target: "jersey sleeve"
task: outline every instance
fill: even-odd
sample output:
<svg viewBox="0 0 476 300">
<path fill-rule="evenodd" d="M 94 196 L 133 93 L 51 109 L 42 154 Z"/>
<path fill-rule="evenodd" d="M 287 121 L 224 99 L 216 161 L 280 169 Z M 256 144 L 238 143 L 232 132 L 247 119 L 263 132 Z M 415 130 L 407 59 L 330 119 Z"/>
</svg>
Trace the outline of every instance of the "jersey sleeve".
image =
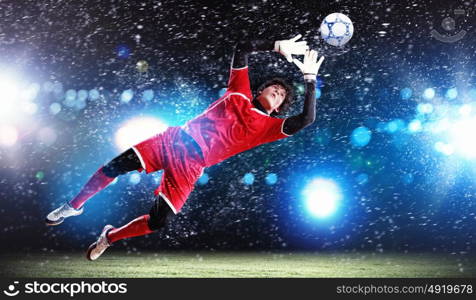
<svg viewBox="0 0 476 300">
<path fill-rule="evenodd" d="M 252 96 L 248 71 L 248 67 L 247 67 L 237 69 L 233 68 L 231 70 L 227 91 L 229 93 L 240 93 L 244 95 L 251 100 Z"/>
</svg>

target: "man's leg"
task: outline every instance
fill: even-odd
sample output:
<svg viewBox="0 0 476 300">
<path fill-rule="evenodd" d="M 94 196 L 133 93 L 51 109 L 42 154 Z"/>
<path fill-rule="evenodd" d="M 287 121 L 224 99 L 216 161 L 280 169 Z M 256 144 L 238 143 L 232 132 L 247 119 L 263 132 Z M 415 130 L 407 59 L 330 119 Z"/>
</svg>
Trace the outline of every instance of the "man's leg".
<svg viewBox="0 0 476 300">
<path fill-rule="evenodd" d="M 87 200 L 111 183 L 116 177 L 131 171 L 141 169 L 141 164 L 139 159 L 133 150 L 129 149 L 109 162 L 108 164 L 98 169 L 83 187 L 76 197 L 68 203 L 64 204 L 47 215 L 46 220 L 46 225 L 59 225 L 65 218 L 78 215 L 82 213 L 82 207 Z"/>
<path fill-rule="evenodd" d="M 154 231 L 164 228 L 166 225 L 175 215 L 171 209 L 161 196 L 157 196 L 154 202 L 154 204 L 150 210 L 149 214 L 141 216 L 133 220 L 127 224 L 119 228 L 116 228 L 108 232 L 107 236 L 109 241 L 111 244 L 119 240 L 132 237 L 139 236 L 151 233 Z"/>
<path fill-rule="evenodd" d="M 106 225 L 97 241 L 90 245 L 86 255 L 89 260 L 95 260 L 114 242 L 127 238 L 145 235 L 153 232 L 159 229 L 164 228 L 167 224 L 175 215 L 171 208 L 168 205 L 159 195 L 155 200 L 153 205 L 148 215 L 144 215 L 137 218 L 122 227 L 114 228 L 110 225 Z"/>
<path fill-rule="evenodd" d="M 141 168 L 141 164 L 139 159 L 133 150 L 130 148 L 112 160 L 104 166 L 98 169 L 84 186 L 74 199 L 69 202 L 72 208 L 78 209 L 82 207 L 86 201 L 98 192 L 107 186 L 118 176 Z"/>
</svg>

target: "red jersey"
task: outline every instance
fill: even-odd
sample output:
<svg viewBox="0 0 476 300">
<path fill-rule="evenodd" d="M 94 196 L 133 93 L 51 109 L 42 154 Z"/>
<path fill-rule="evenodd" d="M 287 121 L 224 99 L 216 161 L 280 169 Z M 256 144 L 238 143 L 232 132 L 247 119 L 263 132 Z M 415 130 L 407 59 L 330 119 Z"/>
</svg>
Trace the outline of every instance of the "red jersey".
<svg viewBox="0 0 476 300">
<path fill-rule="evenodd" d="M 257 109 L 252 103 L 252 95 L 248 73 L 248 67 L 237 69 L 231 69 L 231 73 L 226 93 L 220 98 L 209 106 L 205 112 L 185 124 L 183 128 L 198 144 L 202 151 L 204 158 L 207 167 L 218 163 L 231 156 L 250 149 L 262 144 L 271 142 L 288 136 L 283 131 L 283 126 L 285 119 L 280 119 L 271 117 Z"/>
</svg>

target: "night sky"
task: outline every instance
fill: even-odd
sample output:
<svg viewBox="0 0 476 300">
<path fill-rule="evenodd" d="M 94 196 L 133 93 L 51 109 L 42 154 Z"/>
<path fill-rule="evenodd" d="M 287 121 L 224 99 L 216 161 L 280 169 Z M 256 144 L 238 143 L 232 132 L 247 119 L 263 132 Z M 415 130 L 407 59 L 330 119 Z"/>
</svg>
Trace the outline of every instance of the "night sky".
<svg viewBox="0 0 476 300">
<path fill-rule="evenodd" d="M 82 216 L 69 219 L 59 227 L 47 228 L 43 219 L 51 209 L 72 198 L 95 170 L 121 152 L 115 147 L 114 134 L 125 121 L 137 116 L 153 116 L 172 126 L 181 125 L 201 112 L 216 99 L 226 85 L 234 44 L 241 39 L 289 39 L 300 33 L 310 46 L 327 57 L 320 70 L 316 122 L 294 136 L 250 150 L 205 170 L 209 180 L 197 185 L 181 213 L 167 229 L 151 235 L 119 242 L 116 247 L 131 251 L 167 249 L 361 251 L 431 251 L 449 253 L 474 253 L 476 249 L 476 146 L 472 144 L 474 129 L 462 138 L 451 125 L 476 116 L 476 41 L 474 1 L 251 1 L 232 4 L 225 1 L 0 1 L 0 80 L 13 77 L 25 91 L 34 90 L 33 106 L 20 113 L 8 111 L 0 89 L 1 130 L 14 127 L 18 136 L 13 144 L 3 140 L 0 146 L 0 218 L 2 251 L 31 251 L 82 250 L 92 242 L 105 224 L 121 225 L 149 210 L 160 173 L 131 177 L 127 174 L 88 202 Z M 297 67 L 275 52 L 262 52 L 250 56 L 250 73 L 252 89 L 269 78 L 278 76 L 287 79 L 294 87 L 298 97 L 288 116 L 301 112 L 303 100 L 302 75 Z M 300 194 L 305 184 L 316 176 L 331 179 L 341 187 L 343 197 L 335 214 L 326 219 L 318 219 L 309 213 Z M 333 12 L 342 12 L 351 18 L 355 29 L 352 39 L 342 49 L 326 45 L 320 36 L 319 27 L 324 17 Z M 444 43 L 431 36 L 433 28 L 448 36 L 465 29 L 466 35 L 458 42 Z M 356 145 L 352 140 L 354 130 L 359 127 L 372 133 L 367 145 Z M 442 20 L 451 17 L 455 20 L 455 28 L 442 29 Z M 277 175 L 277 182 L 269 185 L 264 178 L 271 173 Z M 243 177 L 247 172 L 255 176 L 252 184 L 244 184 Z M 133 97 L 123 102 L 124 90 Z M 464 15 L 455 15 L 454 9 L 464 9 Z"/>
</svg>

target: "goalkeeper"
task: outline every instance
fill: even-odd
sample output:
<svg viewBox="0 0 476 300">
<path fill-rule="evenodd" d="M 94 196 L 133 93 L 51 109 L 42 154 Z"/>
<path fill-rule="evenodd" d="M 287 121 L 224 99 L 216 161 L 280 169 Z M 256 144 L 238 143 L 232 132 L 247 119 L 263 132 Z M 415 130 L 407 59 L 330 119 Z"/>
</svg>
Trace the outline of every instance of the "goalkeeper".
<svg viewBox="0 0 476 300">
<path fill-rule="evenodd" d="M 309 50 L 305 41 L 298 41 L 302 36 L 298 35 L 292 39 L 276 41 L 240 41 L 235 48 L 227 90 L 224 95 L 213 103 L 201 114 L 180 127 L 170 127 L 165 131 L 132 147 L 97 170 L 73 200 L 62 205 L 47 215 L 46 220 L 47 225 L 58 225 L 67 217 L 79 215 L 83 212 L 83 206 L 86 201 L 109 184 L 118 176 L 134 170 L 143 171 L 147 173 L 164 170 L 160 185 L 155 191 L 155 201 L 149 213 L 138 217 L 122 227 L 105 226 L 96 242 L 90 245 L 87 252 L 87 259 L 95 260 L 112 244 L 121 239 L 148 234 L 162 228 L 180 211 L 205 167 L 209 167 L 243 151 L 290 136 L 314 122 L 315 118 L 315 87 L 317 74 L 324 57 L 318 58 L 317 51 Z M 281 54 L 290 62 L 294 62 L 304 75 L 305 89 L 305 97 L 303 111 L 299 114 L 285 119 L 275 118 L 288 108 L 293 98 L 292 88 L 282 79 L 277 78 L 267 81 L 257 89 L 257 93 L 253 98 L 248 73 L 248 57 L 251 52 L 273 50 Z M 303 63 L 291 55 L 304 55 Z"/>
</svg>

